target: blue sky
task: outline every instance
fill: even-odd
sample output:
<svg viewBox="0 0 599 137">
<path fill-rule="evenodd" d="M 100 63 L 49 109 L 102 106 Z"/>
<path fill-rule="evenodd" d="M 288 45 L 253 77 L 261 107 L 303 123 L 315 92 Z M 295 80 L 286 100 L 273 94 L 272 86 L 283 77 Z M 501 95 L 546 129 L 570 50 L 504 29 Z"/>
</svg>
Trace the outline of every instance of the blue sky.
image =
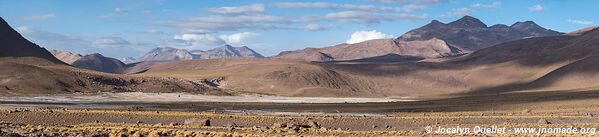
<svg viewBox="0 0 599 137">
<path fill-rule="evenodd" d="M 544 27 L 563 32 L 567 32 L 586 27 L 596 25 L 599 20 L 597 5 L 599 1 L 593 0 L 418 0 L 293 0 L 286 1 L 278 0 L 200 0 L 193 1 L 185 0 L 98 0 L 94 1 L 58 0 L 1 0 L 0 5 L 0 16 L 27 38 L 36 43 L 49 49 L 65 50 L 83 54 L 98 53 L 116 58 L 129 57 L 138 57 L 155 47 L 170 47 L 205 50 L 226 44 L 237 46 L 247 46 L 267 56 L 275 55 L 282 51 L 300 49 L 308 47 L 324 47 L 348 42 L 352 43 L 369 39 L 397 37 L 410 30 L 424 25 L 435 19 L 447 23 L 466 15 L 473 16 L 480 19 L 488 25 L 499 24 L 510 25 L 517 21 L 531 20 Z"/>
</svg>

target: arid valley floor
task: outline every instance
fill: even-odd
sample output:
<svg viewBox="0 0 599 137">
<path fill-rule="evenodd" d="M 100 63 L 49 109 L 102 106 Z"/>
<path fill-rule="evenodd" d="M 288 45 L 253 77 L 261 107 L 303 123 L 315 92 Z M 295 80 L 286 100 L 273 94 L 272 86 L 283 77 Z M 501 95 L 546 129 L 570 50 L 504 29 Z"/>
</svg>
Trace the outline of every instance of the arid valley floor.
<svg viewBox="0 0 599 137">
<path fill-rule="evenodd" d="M 0 113 L 0 135 L 4 136 L 19 135 L 36 136 L 40 135 L 61 136 L 208 136 L 424 136 L 471 135 L 494 136 L 529 136 L 544 135 L 575 136 L 596 135 L 592 133 L 556 133 L 515 133 L 512 128 L 565 128 L 569 127 L 580 128 L 594 128 L 599 126 L 599 103 L 599 91 L 584 91 L 567 91 L 535 93 L 509 93 L 497 95 L 478 96 L 420 101 L 387 102 L 371 103 L 270 103 L 258 102 L 250 103 L 228 102 L 133 102 L 121 101 L 102 103 L 79 102 L 81 103 L 18 101 L 3 101 Z M 472 129 L 469 133 L 434 133 L 438 127 L 467 127 Z M 505 127 L 509 130 L 504 133 L 476 133 L 473 128 L 478 127 Z M 434 127 L 433 131 L 426 131 L 427 127 Z"/>
</svg>

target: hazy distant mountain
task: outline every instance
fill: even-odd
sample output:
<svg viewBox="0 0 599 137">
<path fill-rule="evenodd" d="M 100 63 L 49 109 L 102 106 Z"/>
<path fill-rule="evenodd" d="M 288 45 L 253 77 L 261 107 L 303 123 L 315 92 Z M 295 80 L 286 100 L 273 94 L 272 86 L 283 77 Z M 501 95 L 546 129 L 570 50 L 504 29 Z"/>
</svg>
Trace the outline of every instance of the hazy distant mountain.
<svg viewBox="0 0 599 137">
<path fill-rule="evenodd" d="M 0 57 L 31 57 L 43 59 L 55 63 L 63 63 L 57 59 L 49 52 L 46 49 L 42 48 L 35 44 L 22 37 L 19 33 L 9 26 L 9 25 L 4 19 L 0 17 Z"/>
<path fill-rule="evenodd" d="M 82 58 L 83 56 L 81 54 L 77 54 L 70 52 L 66 51 L 54 50 L 49 51 L 58 59 L 68 64 L 71 64 L 76 61 Z"/>
<path fill-rule="evenodd" d="M 430 23 L 422 27 L 410 31 L 395 39 L 385 39 L 373 40 L 352 44 L 341 44 L 329 47 L 319 48 L 309 48 L 302 50 L 282 52 L 274 58 L 311 61 L 327 61 L 325 60 L 319 60 L 317 52 L 330 56 L 335 60 L 353 60 L 392 54 L 412 56 L 417 56 L 427 58 L 435 58 L 455 55 L 467 53 L 508 41 L 531 37 L 561 35 L 562 33 L 540 27 L 532 21 L 518 22 L 510 26 L 499 24 L 489 27 L 478 19 L 470 16 L 466 16 L 462 18 L 447 24 L 434 20 Z"/>
<path fill-rule="evenodd" d="M 245 46 L 239 47 L 233 47 L 229 45 L 226 45 L 205 51 L 199 50 L 195 50 L 191 51 L 191 53 L 202 59 L 219 58 L 241 57 L 244 58 L 263 58 L 264 56 Z"/>
<path fill-rule="evenodd" d="M 223 58 L 232 58 L 236 57 L 243 58 L 263 58 L 264 56 L 245 46 L 241 47 L 234 47 L 229 45 L 226 45 L 205 51 L 199 50 L 188 51 L 184 49 L 179 49 L 168 47 L 161 48 L 157 48 L 151 51 L 137 60 L 139 61 L 174 61 L 183 60 L 200 59 Z"/>
<path fill-rule="evenodd" d="M 172 61 L 185 60 L 189 60 L 194 58 L 192 54 L 188 51 L 183 49 L 179 49 L 168 47 L 160 47 L 154 49 L 142 56 L 143 57 L 138 58 L 138 61 Z"/>
<path fill-rule="evenodd" d="M 127 64 L 138 62 L 139 61 L 135 58 L 131 57 L 123 57 L 125 58 L 120 58 L 119 60 L 124 63 Z"/>
</svg>

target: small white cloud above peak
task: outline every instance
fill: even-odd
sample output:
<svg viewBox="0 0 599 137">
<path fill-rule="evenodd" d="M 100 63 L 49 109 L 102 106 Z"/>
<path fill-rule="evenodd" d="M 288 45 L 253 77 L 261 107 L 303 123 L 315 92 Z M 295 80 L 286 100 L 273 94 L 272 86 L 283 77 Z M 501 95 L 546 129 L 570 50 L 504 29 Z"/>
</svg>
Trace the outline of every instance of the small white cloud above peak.
<svg viewBox="0 0 599 137">
<path fill-rule="evenodd" d="M 546 10 L 545 9 L 545 7 L 541 5 L 535 5 L 527 8 L 531 11 L 538 12 Z"/>
<path fill-rule="evenodd" d="M 120 37 L 102 37 L 92 42 L 92 46 L 94 47 L 101 48 L 114 48 L 126 46 L 131 44 L 130 42 Z"/>
<path fill-rule="evenodd" d="M 242 45 L 246 44 L 245 41 L 247 38 L 258 35 L 259 34 L 248 32 L 239 32 L 241 33 L 236 33 L 229 35 L 221 35 L 218 37 L 222 39 L 228 44 L 238 45 Z"/>
<path fill-rule="evenodd" d="M 500 8 L 498 7 L 502 4 L 501 3 L 500 1 L 494 1 L 496 2 L 486 4 L 482 3 L 477 3 L 472 5 L 471 7 L 476 8 L 486 8 L 493 9 Z"/>
<path fill-rule="evenodd" d="M 56 18 L 56 14 L 54 13 L 47 13 L 45 14 L 33 15 L 25 17 L 23 17 L 23 19 L 28 20 L 45 20 L 49 19 Z"/>
<path fill-rule="evenodd" d="M 461 16 L 463 16 L 471 14 L 473 11 L 472 9 L 468 8 L 460 8 L 456 9 L 451 10 L 453 11 L 448 12 L 441 16 L 444 17 Z"/>
<path fill-rule="evenodd" d="M 381 32 L 379 32 L 375 30 L 370 30 L 372 31 L 357 31 L 352 33 L 349 40 L 348 39 L 346 43 L 351 44 L 357 43 L 369 40 L 377 39 L 392 38 L 395 36 L 385 34 Z"/>
<path fill-rule="evenodd" d="M 263 13 L 265 10 L 265 6 L 262 4 L 253 4 L 249 5 L 240 6 L 232 7 L 226 7 L 212 8 L 208 9 L 209 12 L 221 14 L 240 14 L 259 13 Z"/>
<path fill-rule="evenodd" d="M 588 20 L 579 20 L 573 19 L 569 19 L 565 21 L 575 24 L 588 25 L 593 24 L 593 22 Z"/>
<path fill-rule="evenodd" d="M 189 50 L 193 50 L 211 48 L 218 46 L 220 46 L 226 44 L 226 42 L 214 34 L 210 33 L 208 34 L 187 34 L 175 35 L 174 38 L 175 40 L 179 40 L 183 42 L 184 42 L 184 44 L 175 46 L 175 47 Z"/>
<path fill-rule="evenodd" d="M 322 25 L 316 24 L 309 24 L 305 26 L 304 25 L 303 30 L 312 31 L 317 31 L 326 30 L 330 28 L 331 27 L 320 26 Z"/>
<path fill-rule="evenodd" d="M 116 13 L 124 13 L 128 12 L 128 10 L 124 8 L 120 8 L 118 7 L 114 9 L 113 12 Z"/>
</svg>

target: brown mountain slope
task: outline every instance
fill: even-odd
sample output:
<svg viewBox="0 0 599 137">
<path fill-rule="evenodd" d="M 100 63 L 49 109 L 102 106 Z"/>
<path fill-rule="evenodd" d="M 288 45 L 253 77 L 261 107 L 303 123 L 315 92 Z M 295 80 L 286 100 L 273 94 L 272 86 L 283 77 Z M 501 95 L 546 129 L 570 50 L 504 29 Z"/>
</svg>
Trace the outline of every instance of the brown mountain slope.
<svg viewBox="0 0 599 137">
<path fill-rule="evenodd" d="M 353 44 L 341 44 L 334 46 L 322 48 L 309 48 L 304 50 L 283 52 L 273 58 L 309 61 L 328 61 L 335 60 L 339 61 L 348 60 L 353 60 L 372 57 L 381 56 L 389 54 L 394 54 L 410 56 L 416 56 L 428 58 L 435 58 L 454 55 L 460 53 L 456 49 L 447 45 L 444 41 L 434 38 L 433 39 L 418 41 L 396 41 L 392 39 L 376 39 Z M 323 57 L 323 55 L 329 56 L 331 58 Z"/>
<path fill-rule="evenodd" d="M 54 50 L 49 51 L 58 59 L 68 64 L 71 64 L 79 59 L 81 59 L 83 56 L 80 54 L 76 54 L 71 52 L 55 50 Z"/>
<path fill-rule="evenodd" d="M 11 28 L 7 22 L 2 18 L 0 16 L 0 58 L 9 57 L 31 57 L 44 59 L 54 63 L 63 63 L 57 59 L 49 52 L 46 49 L 42 48 L 35 44 L 27 40 L 21 36 L 18 32 Z"/>
<path fill-rule="evenodd" d="M 37 64 L 30 60 L 25 63 L 11 59 L 0 59 L 0 96 L 44 95 L 53 94 L 69 94 L 78 92 L 85 93 L 110 92 L 156 92 L 154 93 L 170 92 L 209 93 L 216 90 L 200 82 L 195 82 L 183 80 L 168 78 L 131 77 L 120 75 L 112 75 L 77 69 L 63 65 L 29 65 L 32 64 Z"/>
<path fill-rule="evenodd" d="M 147 72 L 137 75 L 144 76 L 163 76 L 183 78 L 193 80 L 206 79 L 215 81 L 220 88 L 244 92 L 270 94 L 288 96 L 378 96 L 368 90 L 368 83 L 352 76 L 312 63 L 272 59 L 231 58 L 227 59 L 215 59 L 195 60 L 172 62 L 162 63 L 154 65 Z"/>
<path fill-rule="evenodd" d="M 98 71 L 110 73 L 126 73 L 127 65 L 117 59 L 106 57 L 102 55 L 97 53 L 83 56 L 79 54 L 75 54 L 70 52 L 64 51 L 52 50 L 51 53 L 57 58 L 62 61 L 75 67 L 80 68 Z"/>
<path fill-rule="evenodd" d="M 599 28 L 599 26 L 593 26 L 589 27 L 581 29 L 571 32 L 567 33 L 567 35 L 575 35 L 573 36 L 581 35 L 589 31 L 593 30 L 597 28 Z"/>
<path fill-rule="evenodd" d="M 122 63 L 120 60 L 112 58 L 102 56 L 101 54 L 92 54 L 84 56 L 81 58 L 72 63 L 73 66 L 80 68 L 88 69 L 98 71 L 110 73 L 124 73 L 127 68 L 126 64 Z"/>
</svg>

